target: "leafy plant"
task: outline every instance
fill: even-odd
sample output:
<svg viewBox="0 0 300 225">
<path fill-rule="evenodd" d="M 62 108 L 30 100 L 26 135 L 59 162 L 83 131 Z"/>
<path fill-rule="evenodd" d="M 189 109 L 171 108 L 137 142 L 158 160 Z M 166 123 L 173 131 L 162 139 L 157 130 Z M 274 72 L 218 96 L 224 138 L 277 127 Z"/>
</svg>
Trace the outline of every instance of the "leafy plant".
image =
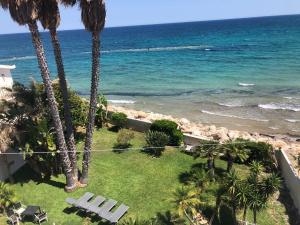
<svg viewBox="0 0 300 225">
<path fill-rule="evenodd" d="M 113 113 L 111 116 L 111 122 L 119 129 L 124 128 L 126 124 L 128 119 L 126 114 L 117 112 L 118 113 Z"/>
<path fill-rule="evenodd" d="M 2 212 L 10 206 L 15 202 L 16 202 L 16 199 L 14 191 L 6 184 L 2 182 L 0 182 L 0 208 Z"/>
<path fill-rule="evenodd" d="M 99 95 L 97 98 L 97 107 L 95 121 L 96 126 L 99 126 L 97 127 L 102 128 L 104 124 L 105 123 L 107 122 L 108 106 L 108 102 L 104 95 Z"/>
<path fill-rule="evenodd" d="M 162 152 L 163 151 L 165 150 L 165 146 L 168 144 L 169 140 L 169 138 L 165 133 L 156 131 L 148 131 L 146 134 L 145 138 L 148 148 L 148 150 L 154 154 L 156 156 L 160 156 Z"/>
<path fill-rule="evenodd" d="M 151 124 L 150 129 L 151 131 L 155 131 L 162 132 L 169 136 L 169 145 L 175 146 L 179 146 L 182 143 L 183 139 L 183 133 L 178 129 L 178 125 L 174 122 L 169 120 L 156 120 Z"/>
<path fill-rule="evenodd" d="M 117 141 L 114 147 L 116 148 L 123 149 L 129 148 L 131 145 L 130 141 L 134 138 L 134 132 L 130 130 L 124 129 L 120 129 L 122 130 L 119 130 L 118 134 Z"/>
</svg>

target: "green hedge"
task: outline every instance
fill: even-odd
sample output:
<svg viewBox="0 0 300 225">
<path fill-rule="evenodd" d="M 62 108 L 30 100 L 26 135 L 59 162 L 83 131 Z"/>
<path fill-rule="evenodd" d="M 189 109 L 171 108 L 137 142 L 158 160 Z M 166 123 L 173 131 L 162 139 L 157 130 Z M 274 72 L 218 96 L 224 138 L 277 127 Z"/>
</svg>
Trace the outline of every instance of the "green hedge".
<svg viewBox="0 0 300 225">
<path fill-rule="evenodd" d="M 175 122 L 168 120 L 157 120 L 153 122 L 150 128 L 151 131 L 155 131 L 162 132 L 169 136 L 169 142 L 168 144 L 172 146 L 178 146 L 182 143 L 183 139 L 183 134 L 179 129 L 178 131 L 178 126 Z"/>
<path fill-rule="evenodd" d="M 116 127 L 120 128 L 124 128 L 126 124 L 128 119 L 127 120 L 127 115 L 123 113 L 113 113 L 111 117 L 111 121 Z"/>
</svg>

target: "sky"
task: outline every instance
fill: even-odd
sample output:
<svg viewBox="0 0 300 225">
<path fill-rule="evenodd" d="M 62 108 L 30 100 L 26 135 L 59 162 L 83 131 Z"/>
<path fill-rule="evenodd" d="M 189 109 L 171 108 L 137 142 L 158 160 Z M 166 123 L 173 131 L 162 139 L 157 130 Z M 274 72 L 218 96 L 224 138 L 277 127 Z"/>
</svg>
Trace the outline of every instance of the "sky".
<svg viewBox="0 0 300 225">
<path fill-rule="evenodd" d="M 135 25 L 153 24 L 210 20 L 254 17 L 278 15 L 300 14 L 300 0 L 125 0 L 106 0 L 107 12 L 106 27 L 126 26 Z M 77 6 L 73 8 L 61 7 L 61 24 L 58 30 L 84 29 L 80 19 L 80 12 Z M 0 11 L 0 34 L 29 32 L 27 26 L 20 26 L 11 20 L 8 12 Z"/>
</svg>

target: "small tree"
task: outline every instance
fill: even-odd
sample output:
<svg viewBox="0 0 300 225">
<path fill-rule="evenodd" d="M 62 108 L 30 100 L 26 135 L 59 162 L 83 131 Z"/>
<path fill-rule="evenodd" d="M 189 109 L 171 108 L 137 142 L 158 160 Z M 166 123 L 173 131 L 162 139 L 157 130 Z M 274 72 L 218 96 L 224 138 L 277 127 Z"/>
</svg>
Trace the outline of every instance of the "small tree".
<svg viewBox="0 0 300 225">
<path fill-rule="evenodd" d="M 156 131 L 148 131 L 146 134 L 145 138 L 146 140 L 147 146 L 150 152 L 152 152 L 155 156 L 159 157 L 164 149 L 165 151 L 165 146 L 168 144 L 169 140 L 169 138 L 165 133 Z"/>
<path fill-rule="evenodd" d="M 169 136 L 169 145 L 174 146 L 178 146 L 182 143 L 183 139 L 183 133 L 178 129 L 178 125 L 174 122 L 169 120 L 156 120 L 151 124 L 150 129 L 151 131 L 155 131 L 162 132 Z"/>
<path fill-rule="evenodd" d="M 99 95 L 97 99 L 97 106 L 95 122 L 96 126 L 99 126 L 97 127 L 102 128 L 105 123 L 107 122 L 108 106 L 108 102 L 104 95 Z"/>
<path fill-rule="evenodd" d="M 220 146 L 219 142 L 214 141 L 210 141 L 202 140 L 201 142 L 200 140 L 199 146 L 196 147 L 194 154 L 194 158 L 202 157 L 207 158 L 207 165 L 208 169 L 210 172 L 212 177 L 214 176 L 215 164 L 215 160 L 218 155 L 219 155 L 220 151 Z"/>
<path fill-rule="evenodd" d="M 123 113 L 113 113 L 111 117 L 111 122 L 119 129 L 124 128 L 126 124 L 128 119 L 127 120 L 127 115 Z"/>
<path fill-rule="evenodd" d="M 122 149 L 126 149 L 130 147 L 131 145 L 130 141 L 134 138 L 134 133 L 132 131 L 125 129 L 121 129 L 118 133 L 117 141 L 114 147 L 117 148 Z"/>
<path fill-rule="evenodd" d="M 195 208 L 202 202 L 199 200 L 198 191 L 193 188 L 189 187 L 184 187 L 183 185 L 183 187 L 176 190 L 176 192 L 174 192 L 174 198 L 173 203 L 175 203 L 177 207 L 178 215 L 181 217 L 185 216 L 193 225 L 194 223 L 194 222 L 190 215 L 192 215 L 196 213 L 196 209 Z"/>
</svg>

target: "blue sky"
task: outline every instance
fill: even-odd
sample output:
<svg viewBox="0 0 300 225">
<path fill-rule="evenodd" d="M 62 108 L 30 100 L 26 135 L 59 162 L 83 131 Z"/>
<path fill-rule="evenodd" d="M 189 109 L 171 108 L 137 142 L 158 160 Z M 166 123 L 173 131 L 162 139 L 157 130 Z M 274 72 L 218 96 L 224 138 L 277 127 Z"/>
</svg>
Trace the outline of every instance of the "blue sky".
<svg viewBox="0 0 300 225">
<path fill-rule="evenodd" d="M 125 0 L 106 0 L 107 10 L 108 13 L 106 27 L 134 25 L 151 24 L 177 22 L 196 21 L 222 19 L 251 17 L 277 15 L 296 14 L 300 14 L 300 0 Z M 79 29 L 83 28 L 80 19 L 80 13 L 77 7 L 65 9 L 63 6 L 61 12 L 62 21 L 59 30 Z M 0 9 L 0 34 L 26 32 L 28 31 L 26 27 L 21 27 L 12 21 L 8 13 Z"/>
</svg>

